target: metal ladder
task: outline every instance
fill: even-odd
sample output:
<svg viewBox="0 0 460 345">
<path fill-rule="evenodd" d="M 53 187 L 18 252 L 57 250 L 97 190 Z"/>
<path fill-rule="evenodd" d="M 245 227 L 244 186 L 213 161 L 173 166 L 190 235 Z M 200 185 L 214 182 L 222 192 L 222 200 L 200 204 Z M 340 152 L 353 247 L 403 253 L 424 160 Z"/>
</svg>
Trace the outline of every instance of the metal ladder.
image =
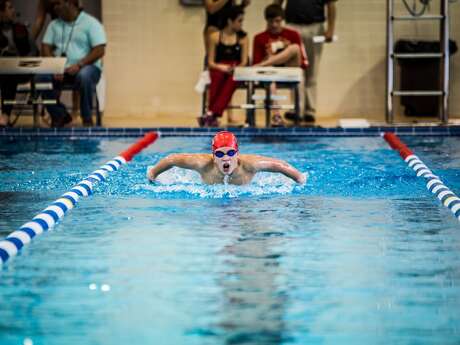
<svg viewBox="0 0 460 345">
<path fill-rule="evenodd" d="M 448 123 L 449 76 L 449 0 L 440 0 L 441 9 L 440 10 L 440 15 L 433 15 L 411 16 L 413 15 L 397 16 L 394 15 L 394 0 L 387 0 L 387 76 L 386 99 L 386 123 L 394 123 L 393 98 L 397 96 L 437 96 L 442 97 L 441 111 L 438 119 L 444 124 Z M 440 21 L 440 31 L 441 53 L 394 53 L 394 21 L 406 21 L 408 20 Z M 403 91 L 394 89 L 394 63 L 396 59 L 412 59 L 437 58 L 441 59 L 441 80 L 442 90 L 421 91 L 417 90 Z"/>
</svg>

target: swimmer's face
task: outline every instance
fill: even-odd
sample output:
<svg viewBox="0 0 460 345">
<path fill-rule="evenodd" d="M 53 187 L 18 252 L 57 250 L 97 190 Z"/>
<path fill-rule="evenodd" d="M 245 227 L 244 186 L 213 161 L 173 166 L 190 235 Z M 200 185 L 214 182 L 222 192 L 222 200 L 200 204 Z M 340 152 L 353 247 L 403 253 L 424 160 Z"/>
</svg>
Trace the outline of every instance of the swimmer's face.
<svg viewBox="0 0 460 345">
<path fill-rule="evenodd" d="M 225 175 L 230 175 L 235 170 L 238 165 L 238 151 L 231 147 L 222 147 L 214 150 L 213 156 L 214 162 L 220 172 Z"/>
</svg>

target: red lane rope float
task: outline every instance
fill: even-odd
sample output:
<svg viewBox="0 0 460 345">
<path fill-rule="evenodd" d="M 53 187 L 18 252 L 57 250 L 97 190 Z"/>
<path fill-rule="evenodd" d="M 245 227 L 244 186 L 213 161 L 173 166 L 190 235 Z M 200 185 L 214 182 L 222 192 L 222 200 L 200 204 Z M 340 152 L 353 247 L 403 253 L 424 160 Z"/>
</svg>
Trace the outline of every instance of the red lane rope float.
<svg viewBox="0 0 460 345">
<path fill-rule="evenodd" d="M 18 252 L 34 238 L 42 233 L 53 229 L 56 224 L 64 217 L 66 213 L 75 207 L 81 197 L 86 197 L 92 194 L 95 185 L 106 180 L 109 173 L 116 171 L 133 158 L 137 154 L 155 141 L 159 136 L 154 131 L 146 134 L 143 138 L 131 146 L 125 151 L 102 166 L 76 185 L 68 192 L 64 194 L 30 221 L 21 226 L 18 230 L 11 233 L 4 239 L 0 241 L 0 266 L 10 258 L 15 256 Z"/>
<path fill-rule="evenodd" d="M 398 151 L 400 155 L 407 164 L 411 168 L 416 172 L 417 176 L 425 179 L 427 189 L 437 197 L 445 207 L 449 208 L 456 218 L 460 221 L 460 199 L 442 182 L 438 176 L 434 175 L 430 169 L 400 140 L 398 136 L 393 133 L 387 132 L 382 136 L 394 150 Z"/>
<path fill-rule="evenodd" d="M 120 152 L 120 156 L 124 158 L 127 162 L 132 160 L 134 156 L 145 148 L 150 145 L 157 140 L 158 136 L 158 133 L 154 132 L 150 132 L 146 134 L 145 134 L 144 138 L 140 140 L 136 143 L 131 146 L 126 150 L 121 153 Z"/>
</svg>

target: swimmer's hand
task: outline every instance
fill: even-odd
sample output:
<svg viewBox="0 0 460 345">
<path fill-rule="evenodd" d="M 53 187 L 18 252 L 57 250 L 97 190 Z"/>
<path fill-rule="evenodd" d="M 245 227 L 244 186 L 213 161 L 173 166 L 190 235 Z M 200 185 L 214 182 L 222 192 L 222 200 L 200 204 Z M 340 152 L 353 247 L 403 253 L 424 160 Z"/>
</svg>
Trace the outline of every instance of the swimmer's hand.
<svg viewBox="0 0 460 345">
<path fill-rule="evenodd" d="M 304 173 L 299 175 L 296 181 L 298 184 L 305 185 L 307 181 L 308 177 L 308 173 L 306 172 Z"/>
<path fill-rule="evenodd" d="M 155 183 L 156 181 L 155 182 L 155 177 L 153 173 L 153 166 L 149 166 L 147 169 L 147 171 L 146 176 L 150 184 L 151 183 Z"/>
</svg>

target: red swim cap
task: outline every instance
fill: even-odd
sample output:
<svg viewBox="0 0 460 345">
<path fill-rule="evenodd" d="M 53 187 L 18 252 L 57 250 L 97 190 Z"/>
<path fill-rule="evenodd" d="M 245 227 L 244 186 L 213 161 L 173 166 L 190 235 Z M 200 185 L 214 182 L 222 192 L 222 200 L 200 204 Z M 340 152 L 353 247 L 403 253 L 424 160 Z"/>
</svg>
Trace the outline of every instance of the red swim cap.
<svg viewBox="0 0 460 345">
<path fill-rule="evenodd" d="M 236 136 L 232 133 L 228 131 L 219 131 L 214 137 L 212 141 L 212 152 L 213 152 L 222 147 L 231 147 L 237 151 L 238 151 L 238 144 Z"/>
</svg>

